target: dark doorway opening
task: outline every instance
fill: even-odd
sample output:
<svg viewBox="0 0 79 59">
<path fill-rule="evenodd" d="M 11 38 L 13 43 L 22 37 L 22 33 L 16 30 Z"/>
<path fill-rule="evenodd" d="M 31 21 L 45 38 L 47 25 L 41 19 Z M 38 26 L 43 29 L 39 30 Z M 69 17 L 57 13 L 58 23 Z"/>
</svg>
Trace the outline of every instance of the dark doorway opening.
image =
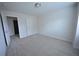
<svg viewBox="0 0 79 59">
<path fill-rule="evenodd" d="M 18 23 L 18 21 L 17 20 L 13 20 L 14 28 L 15 35 L 18 34 L 19 34 Z"/>
<path fill-rule="evenodd" d="M 17 17 L 7 16 L 7 19 L 8 23 L 7 21 L 8 25 L 9 33 L 11 38 L 15 37 L 18 38 L 19 38 L 19 30 L 18 21 Z"/>
</svg>

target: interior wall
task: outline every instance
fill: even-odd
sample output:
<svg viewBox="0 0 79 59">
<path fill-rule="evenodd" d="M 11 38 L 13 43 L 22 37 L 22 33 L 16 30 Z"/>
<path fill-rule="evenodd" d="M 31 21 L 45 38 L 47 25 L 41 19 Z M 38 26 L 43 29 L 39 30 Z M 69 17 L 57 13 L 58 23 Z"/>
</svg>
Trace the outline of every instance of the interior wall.
<svg viewBox="0 0 79 59">
<path fill-rule="evenodd" d="M 38 33 L 38 27 L 37 22 L 37 18 L 33 16 L 28 16 L 27 24 L 27 28 L 28 30 L 27 29 L 28 35 L 32 35 Z"/>
<path fill-rule="evenodd" d="M 2 27 L 1 20 L 1 16 L 0 19 L 0 56 L 5 56 L 6 51 L 6 47 L 5 40 Z M 0 15 L 1 13 L 1 3 L 0 5 Z"/>
<path fill-rule="evenodd" d="M 4 13 L 1 11 L 2 18 L 4 27 L 5 35 L 7 41 L 8 47 L 10 43 L 10 37 L 9 30 L 8 26 L 7 19 Z"/>
<path fill-rule="evenodd" d="M 10 37 L 11 36 L 15 34 L 14 31 L 14 27 L 13 20 L 14 19 L 10 18 L 7 17 L 8 25 Z"/>
<path fill-rule="evenodd" d="M 18 21 L 19 31 L 20 38 L 23 38 L 33 34 L 39 33 L 42 34 L 52 37 L 53 37 L 64 40 L 71 42 L 73 42 L 74 38 L 75 38 L 75 34 L 77 21 L 77 10 L 76 6 L 72 6 L 72 7 L 65 8 L 61 10 L 56 12 L 52 12 L 43 16 L 37 17 L 36 19 L 36 16 L 26 15 L 27 14 L 18 13 L 10 11 L 2 11 L 3 16 L 4 20 L 4 24 L 5 28 L 6 29 L 6 27 L 7 27 L 7 30 L 6 30 L 5 30 L 8 34 L 8 31 L 7 31 L 8 30 L 7 23 L 6 16 L 8 16 L 17 17 Z"/>
<path fill-rule="evenodd" d="M 17 17 L 19 29 L 19 34 L 21 39 L 22 38 L 27 37 L 29 35 L 37 33 L 37 31 L 36 22 L 35 24 L 36 20 L 35 18 L 37 17 L 33 16 L 27 15 L 26 14 L 18 13 L 10 11 L 2 11 L 4 17 L 2 18 L 5 18 L 6 23 L 7 23 L 6 16 L 8 16 Z M 31 20 L 31 21 L 30 22 L 30 20 Z M 6 26 L 5 25 L 5 27 L 6 27 Z"/>
<path fill-rule="evenodd" d="M 74 48 L 78 48 L 79 50 L 79 3 L 78 6 L 78 18 L 77 25 L 75 38 L 74 43 Z"/>
<path fill-rule="evenodd" d="M 40 30 L 39 28 L 39 33 L 42 34 L 52 37 L 54 37 L 58 39 L 67 40 L 65 41 L 73 42 L 74 38 L 75 38 L 75 34 L 77 21 L 77 7 L 76 6 L 72 6 L 72 7 L 65 8 L 61 10 L 56 12 L 52 12 L 46 15 L 41 17 L 39 20 L 40 25 L 39 26 Z"/>
<path fill-rule="evenodd" d="M 23 38 L 28 36 L 27 29 L 27 20 L 26 22 L 27 16 L 25 15 L 21 15 L 17 17 L 18 21 L 19 32 L 20 38 Z"/>
<path fill-rule="evenodd" d="M 1 21 L 1 17 L 0 20 L 0 56 L 5 56 L 6 50 L 5 38 L 4 37 L 2 26 Z"/>
</svg>

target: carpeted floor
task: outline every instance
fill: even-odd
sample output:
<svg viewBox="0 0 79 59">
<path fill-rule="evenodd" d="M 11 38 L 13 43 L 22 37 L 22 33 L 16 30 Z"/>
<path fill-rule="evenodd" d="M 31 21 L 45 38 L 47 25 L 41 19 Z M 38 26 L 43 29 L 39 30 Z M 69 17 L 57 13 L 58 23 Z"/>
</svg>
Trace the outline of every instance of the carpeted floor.
<svg viewBox="0 0 79 59">
<path fill-rule="evenodd" d="M 73 48 L 71 43 L 61 40 L 60 40 L 53 38 L 42 35 L 40 35 L 36 34 L 38 35 L 33 35 L 25 38 L 19 39 L 19 38 L 15 36 L 11 37 L 11 41 L 12 40 L 9 47 L 8 47 L 6 55 L 9 56 L 72 56 L 79 55 L 78 52 L 78 50 L 76 50 Z"/>
</svg>

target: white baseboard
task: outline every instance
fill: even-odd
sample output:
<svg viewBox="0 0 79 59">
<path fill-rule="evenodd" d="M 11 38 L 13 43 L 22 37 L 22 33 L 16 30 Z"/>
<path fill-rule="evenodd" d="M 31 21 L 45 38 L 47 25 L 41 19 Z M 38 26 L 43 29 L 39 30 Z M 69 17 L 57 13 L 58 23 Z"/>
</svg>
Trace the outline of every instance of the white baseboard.
<svg viewBox="0 0 79 59">
<path fill-rule="evenodd" d="M 63 40 L 71 43 L 73 42 L 64 38 L 53 35 L 44 34 L 42 33 L 38 33 L 41 35 L 50 36 L 48 37 L 55 38 L 61 40 Z"/>
<path fill-rule="evenodd" d="M 27 37 L 39 34 L 40 33 L 32 33 L 34 34 L 30 34 L 25 37 Z"/>
<path fill-rule="evenodd" d="M 27 37 L 40 34 L 41 35 L 47 36 L 53 38 L 66 41 L 71 43 L 73 42 L 64 38 L 53 35 L 46 34 L 40 33 L 32 33 L 34 34 L 30 34 L 25 37 Z"/>
</svg>

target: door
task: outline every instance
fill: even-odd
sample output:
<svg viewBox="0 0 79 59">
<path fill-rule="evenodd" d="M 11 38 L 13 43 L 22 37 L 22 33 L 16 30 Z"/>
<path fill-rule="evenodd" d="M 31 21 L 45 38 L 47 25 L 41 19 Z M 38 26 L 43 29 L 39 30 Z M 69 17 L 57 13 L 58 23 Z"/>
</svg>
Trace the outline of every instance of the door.
<svg viewBox="0 0 79 59">
<path fill-rule="evenodd" d="M 0 17 L 0 56 L 6 55 L 5 54 L 6 50 L 6 46 L 5 41 L 3 30 L 1 20 L 1 15 Z"/>
<path fill-rule="evenodd" d="M 14 28 L 14 30 L 15 34 L 19 34 L 18 24 L 17 20 L 13 20 Z"/>
</svg>

